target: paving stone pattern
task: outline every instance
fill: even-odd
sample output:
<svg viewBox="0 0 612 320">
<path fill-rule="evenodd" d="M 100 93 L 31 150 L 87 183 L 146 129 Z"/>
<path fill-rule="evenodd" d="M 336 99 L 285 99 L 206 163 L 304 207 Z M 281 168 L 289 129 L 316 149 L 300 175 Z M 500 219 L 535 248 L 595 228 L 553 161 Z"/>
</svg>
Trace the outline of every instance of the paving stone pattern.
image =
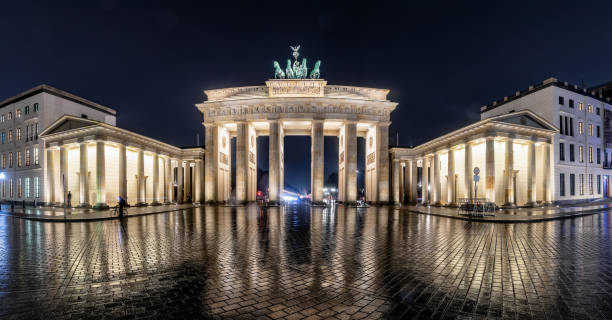
<svg viewBox="0 0 612 320">
<path fill-rule="evenodd" d="M 610 318 L 612 314 L 611 216 L 607 213 L 539 223 L 509 224 L 474 222 L 417 214 L 385 207 L 362 209 L 340 207 L 336 210 L 302 207 L 259 209 L 255 205 L 244 208 L 205 207 L 123 220 L 70 223 L 45 223 L 0 215 L 0 319 L 150 319 L 219 318 L 250 319 L 503 318 L 562 318 L 567 319 Z"/>
</svg>

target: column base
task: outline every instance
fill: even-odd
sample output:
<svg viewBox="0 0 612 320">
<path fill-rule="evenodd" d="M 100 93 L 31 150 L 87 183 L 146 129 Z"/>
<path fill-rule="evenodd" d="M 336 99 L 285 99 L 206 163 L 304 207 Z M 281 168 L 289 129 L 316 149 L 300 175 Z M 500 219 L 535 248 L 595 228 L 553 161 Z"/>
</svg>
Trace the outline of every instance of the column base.
<svg viewBox="0 0 612 320">
<path fill-rule="evenodd" d="M 433 203 L 432 206 L 439 207 L 443 206 L 443 203 L 441 201 L 437 201 Z"/>
<path fill-rule="evenodd" d="M 105 210 L 109 209 L 109 206 L 105 203 L 96 203 L 93 207 L 93 209 L 98 210 Z"/>
<path fill-rule="evenodd" d="M 517 207 L 515 203 L 507 203 L 501 206 L 503 207 L 501 208 L 506 209 L 512 209 Z"/>
<path fill-rule="evenodd" d="M 445 206 L 453 208 L 457 208 L 459 207 L 457 203 L 450 203 Z"/>
<path fill-rule="evenodd" d="M 162 203 L 155 201 L 150 204 L 153 206 L 158 206 L 162 205 Z"/>
<path fill-rule="evenodd" d="M 139 202 L 135 204 L 134 207 L 143 207 L 149 205 L 145 202 Z"/>
<path fill-rule="evenodd" d="M 77 208 L 91 208 L 92 206 L 88 203 L 82 203 L 76 206 L 74 207 Z"/>
</svg>

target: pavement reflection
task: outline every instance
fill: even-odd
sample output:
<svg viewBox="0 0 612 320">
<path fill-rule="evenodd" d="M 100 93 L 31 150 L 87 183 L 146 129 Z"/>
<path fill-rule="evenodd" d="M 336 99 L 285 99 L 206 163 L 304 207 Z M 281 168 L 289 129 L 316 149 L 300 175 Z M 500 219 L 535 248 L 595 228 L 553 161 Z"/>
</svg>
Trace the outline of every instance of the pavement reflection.
<svg viewBox="0 0 612 320">
<path fill-rule="evenodd" d="M 70 223 L 44 223 L 0 215 L 0 318 L 165 317 L 169 315 L 230 318 L 240 317 L 303 318 L 310 316 L 346 318 L 445 318 L 458 316 L 532 318 L 555 317 L 609 318 L 610 274 L 611 263 L 610 216 L 607 212 L 578 218 L 537 223 L 511 224 L 472 222 L 407 212 L 388 207 L 354 208 L 312 208 L 305 206 L 266 208 L 251 205 L 246 207 L 226 207 L 208 206 L 122 220 Z"/>
</svg>

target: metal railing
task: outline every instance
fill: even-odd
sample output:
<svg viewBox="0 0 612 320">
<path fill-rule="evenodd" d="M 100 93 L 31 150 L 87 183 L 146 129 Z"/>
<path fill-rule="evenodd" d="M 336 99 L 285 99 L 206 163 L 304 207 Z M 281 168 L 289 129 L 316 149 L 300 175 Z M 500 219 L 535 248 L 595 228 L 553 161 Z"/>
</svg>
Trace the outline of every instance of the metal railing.
<svg viewBox="0 0 612 320">
<path fill-rule="evenodd" d="M 487 200 L 489 199 L 483 198 L 461 198 L 457 200 L 459 206 L 459 210 L 465 215 L 478 216 L 493 215 L 497 208 L 496 204 Z"/>
</svg>

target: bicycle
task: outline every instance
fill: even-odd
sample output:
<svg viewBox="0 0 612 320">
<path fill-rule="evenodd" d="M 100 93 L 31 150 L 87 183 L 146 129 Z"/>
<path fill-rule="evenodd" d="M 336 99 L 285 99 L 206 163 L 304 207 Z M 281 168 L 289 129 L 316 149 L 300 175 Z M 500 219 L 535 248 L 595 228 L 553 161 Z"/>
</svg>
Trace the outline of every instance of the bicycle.
<svg viewBox="0 0 612 320">
<path fill-rule="evenodd" d="M 111 207 L 111 216 L 118 216 L 119 214 L 119 205 L 118 205 Z M 128 211 L 126 207 L 124 207 L 123 210 L 123 215 L 126 216 L 128 215 Z"/>
</svg>

